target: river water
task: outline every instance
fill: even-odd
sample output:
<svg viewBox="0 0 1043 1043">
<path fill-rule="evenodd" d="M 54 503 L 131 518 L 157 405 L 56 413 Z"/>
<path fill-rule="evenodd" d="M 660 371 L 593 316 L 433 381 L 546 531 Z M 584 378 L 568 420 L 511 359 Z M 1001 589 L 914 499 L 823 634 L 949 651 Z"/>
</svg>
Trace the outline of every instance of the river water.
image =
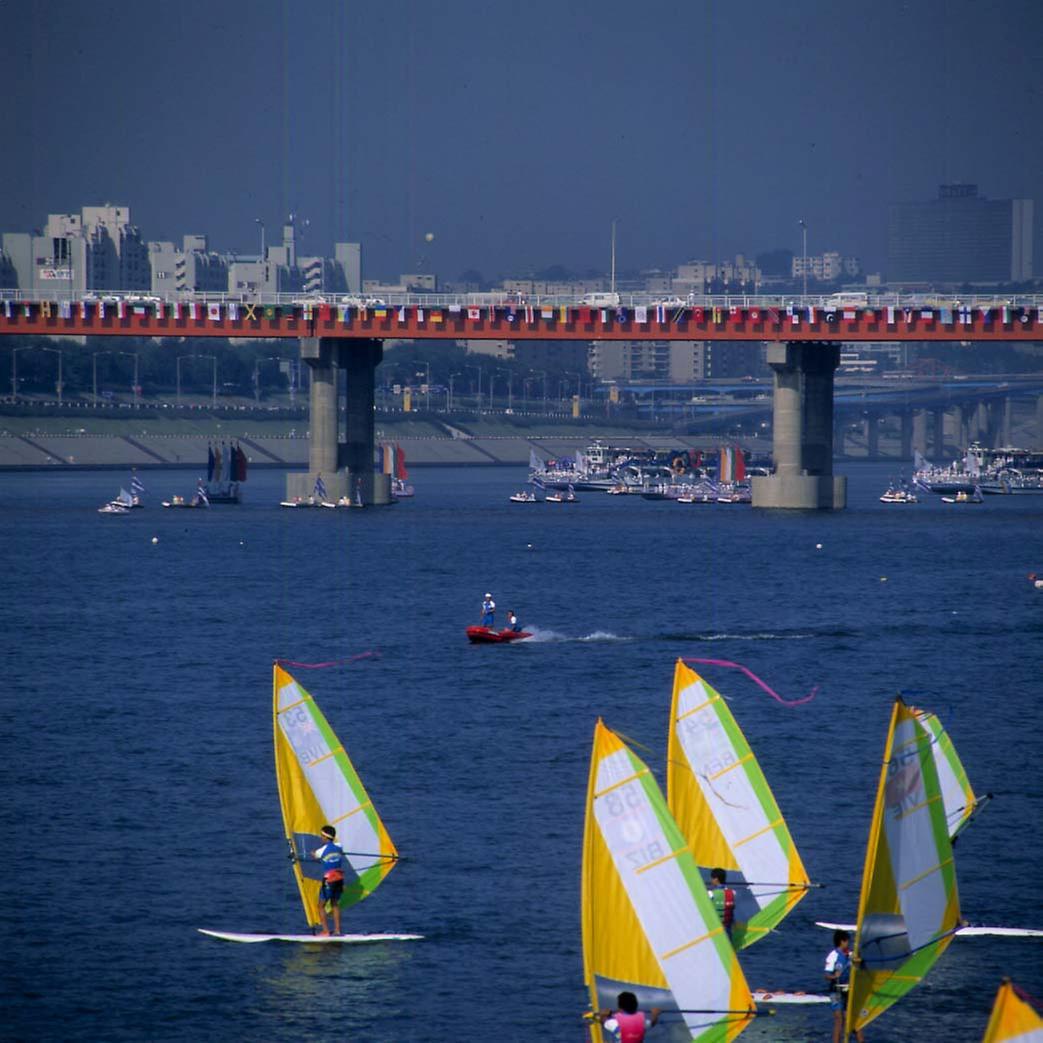
<svg viewBox="0 0 1043 1043">
<path fill-rule="evenodd" d="M 942 716 L 978 790 L 997 794 L 955 851 L 964 916 L 973 923 L 1043 927 L 1039 709 L 1043 600 L 1025 574 L 1043 568 L 1043 497 L 990 498 L 982 507 L 880 505 L 887 466 L 848 466 L 850 509 L 836 513 L 771 513 L 586 494 L 576 506 L 508 504 L 525 474 L 495 468 L 419 471 L 415 501 L 367 511 L 281 511 L 282 472 L 252 473 L 246 505 L 194 512 L 158 510 L 159 499 L 192 493 L 191 476 L 146 474 L 148 509 L 123 517 L 95 513 L 130 477 L 103 473 L 4 475 L 0 483 L 3 828 L 0 889 L 4 1039 L 108 1040 L 297 1039 L 307 1032 L 360 1041 L 584 1039 L 579 899 L 582 816 L 595 717 L 647 747 L 642 753 L 662 780 L 673 663 L 678 656 L 741 661 L 789 699 L 819 689 L 805 706 L 783 707 L 735 672 L 707 666 L 704 673 L 725 693 L 766 774 L 813 880 L 823 882 L 772 936 L 741 956 L 751 987 L 817 990 L 831 937 L 813 921 L 854 919 L 871 808 L 893 696 L 902 689 Z M 205 938 L 195 930 L 298 931 L 305 925 L 285 854 L 271 755 L 271 660 L 329 661 L 373 650 L 381 655 L 338 668 L 299 672 L 351 755 L 405 860 L 370 899 L 344 916 L 346 930 L 423 933 L 425 941 L 368 947 L 237 946 Z M 867 1040 L 979 1039 L 1002 974 L 1043 996 L 1043 948 L 1039 940 L 957 939 L 923 984 L 867 1030 Z M 513 647 L 470 647 L 463 638 L 487 589 L 537 636 Z M 829 1010 L 789 1007 L 749 1028 L 744 1040 L 829 1040 Z"/>
</svg>

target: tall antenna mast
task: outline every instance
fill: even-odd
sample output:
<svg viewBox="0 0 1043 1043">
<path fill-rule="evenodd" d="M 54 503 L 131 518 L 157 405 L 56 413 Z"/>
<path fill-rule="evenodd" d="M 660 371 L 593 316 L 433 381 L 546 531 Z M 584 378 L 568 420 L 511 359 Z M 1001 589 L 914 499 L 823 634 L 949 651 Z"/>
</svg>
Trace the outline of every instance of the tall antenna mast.
<svg viewBox="0 0 1043 1043">
<path fill-rule="evenodd" d="M 611 279 L 610 290 L 615 293 L 616 281 L 616 219 L 613 219 L 611 225 Z"/>
</svg>

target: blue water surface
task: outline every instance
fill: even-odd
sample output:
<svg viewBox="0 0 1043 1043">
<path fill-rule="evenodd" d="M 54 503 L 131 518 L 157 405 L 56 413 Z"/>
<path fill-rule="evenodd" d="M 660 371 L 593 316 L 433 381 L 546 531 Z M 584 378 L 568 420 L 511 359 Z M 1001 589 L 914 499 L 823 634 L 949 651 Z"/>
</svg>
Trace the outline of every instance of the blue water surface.
<svg viewBox="0 0 1043 1043">
<path fill-rule="evenodd" d="M 775 792 L 812 878 L 823 883 L 772 936 L 741 955 L 751 987 L 818 990 L 830 936 L 814 920 L 854 920 L 867 833 L 893 695 L 903 688 L 943 717 L 977 789 L 997 796 L 955 849 L 964 917 L 977 923 L 1043 928 L 1043 799 L 1040 726 L 1043 596 L 1025 578 L 1043 567 L 1043 497 L 992 497 L 981 507 L 880 505 L 888 466 L 850 466 L 849 509 L 835 513 L 781 513 L 584 494 L 575 506 L 509 504 L 525 473 L 492 468 L 419 471 L 415 500 L 368 511 L 282 511 L 283 472 L 253 472 L 245 505 L 200 511 L 162 511 L 158 500 L 193 491 L 185 473 L 146 473 L 148 509 L 125 516 L 100 516 L 95 508 L 118 490 L 119 474 L 32 474 L 0 476 L 2 843 L 0 890 L 4 1040 L 295 1040 L 312 1033 L 354 1041 L 586 1039 L 579 909 L 581 839 L 592 730 L 596 716 L 630 738 L 662 780 L 673 664 L 678 656 L 741 661 L 789 699 L 819 691 L 802 707 L 783 707 L 736 672 L 707 666 L 704 673 L 726 694 Z M 341 736 L 404 858 L 376 894 L 345 915 L 345 930 L 423 933 L 425 941 L 365 947 L 240 946 L 208 939 L 195 930 L 300 931 L 304 925 L 283 839 L 271 753 L 271 660 L 329 661 L 379 649 L 380 655 L 342 668 L 296 671 Z M 979 1040 L 1001 975 L 1043 996 L 1041 940 L 957 939 L 923 984 L 867 1030 L 869 1041 Z M 472 647 L 463 639 L 487 589 L 537 637 L 514 647 Z M 829 1040 L 828 1009 L 783 1007 L 745 1032 L 744 1040 Z"/>
</svg>

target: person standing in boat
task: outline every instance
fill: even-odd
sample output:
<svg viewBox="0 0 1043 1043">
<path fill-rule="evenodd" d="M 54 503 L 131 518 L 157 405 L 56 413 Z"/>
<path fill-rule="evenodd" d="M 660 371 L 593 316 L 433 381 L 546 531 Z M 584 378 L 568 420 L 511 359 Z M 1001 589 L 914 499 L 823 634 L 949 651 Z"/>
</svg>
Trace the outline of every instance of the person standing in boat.
<svg viewBox="0 0 1043 1043">
<path fill-rule="evenodd" d="M 732 935 L 732 930 L 734 921 L 735 895 L 734 891 L 726 886 L 726 874 L 723 868 L 713 868 L 710 874 L 710 887 L 707 893 L 713 903 L 730 942 Z"/>
<path fill-rule="evenodd" d="M 620 992 L 617 998 L 618 1009 L 614 1011 L 599 1011 L 598 1018 L 605 1030 L 621 1043 L 643 1043 L 647 1029 L 655 1025 L 661 1012 L 658 1008 L 654 1008 L 648 1013 L 639 1010 L 637 998 L 631 991 Z"/>
<path fill-rule="evenodd" d="M 843 1037 L 844 1025 L 847 1005 L 851 960 L 849 931 L 837 929 L 834 933 L 834 948 L 827 956 L 824 968 L 829 990 L 830 1007 L 833 1013 L 833 1043 L 840 1043 Z M 863 1032 L 859 1028 L 856 1032 L 856 1037 L 859 1043 L 863 1043 Z"/>
<path fill-rule="evenodd" d="M 494 626 L 495 603 L 491 594 L 487 592 L 484 596 L 482 607 L 482 613 L 481 626 L 490 628 Z"/>
<path fill-rule="evenodd" d="M 323 881 L 320 888 L 318 909 L 322 925 L 321 935 L 329 935 L 327 912 L 332 913 L 335 936 L 341 934 L 340 909 L 340 902 L 343 891 L 344 877 L 344 857 L 343 850 L 336 842 L 336 829 L 330 825 L 323 825 L 320 832 L 326 843 L 312 852 L 312 856 L 323 864 Z"/>
</svg>

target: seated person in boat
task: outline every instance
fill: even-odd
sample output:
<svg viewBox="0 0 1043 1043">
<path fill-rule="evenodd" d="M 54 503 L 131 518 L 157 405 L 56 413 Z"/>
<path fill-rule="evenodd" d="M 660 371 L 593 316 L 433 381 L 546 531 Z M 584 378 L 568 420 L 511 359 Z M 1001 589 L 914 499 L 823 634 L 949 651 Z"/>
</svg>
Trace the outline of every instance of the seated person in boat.
<svg viewBox="0 0 1043 1043">
<path fill-rule="evenodd" d="M 517 618 L 513 612 L 513 610 L 508 610 L 507 615 L 507 628 L 513 632 L 520 632 L 522 628 L 518 623 Z"/>
</svg>

